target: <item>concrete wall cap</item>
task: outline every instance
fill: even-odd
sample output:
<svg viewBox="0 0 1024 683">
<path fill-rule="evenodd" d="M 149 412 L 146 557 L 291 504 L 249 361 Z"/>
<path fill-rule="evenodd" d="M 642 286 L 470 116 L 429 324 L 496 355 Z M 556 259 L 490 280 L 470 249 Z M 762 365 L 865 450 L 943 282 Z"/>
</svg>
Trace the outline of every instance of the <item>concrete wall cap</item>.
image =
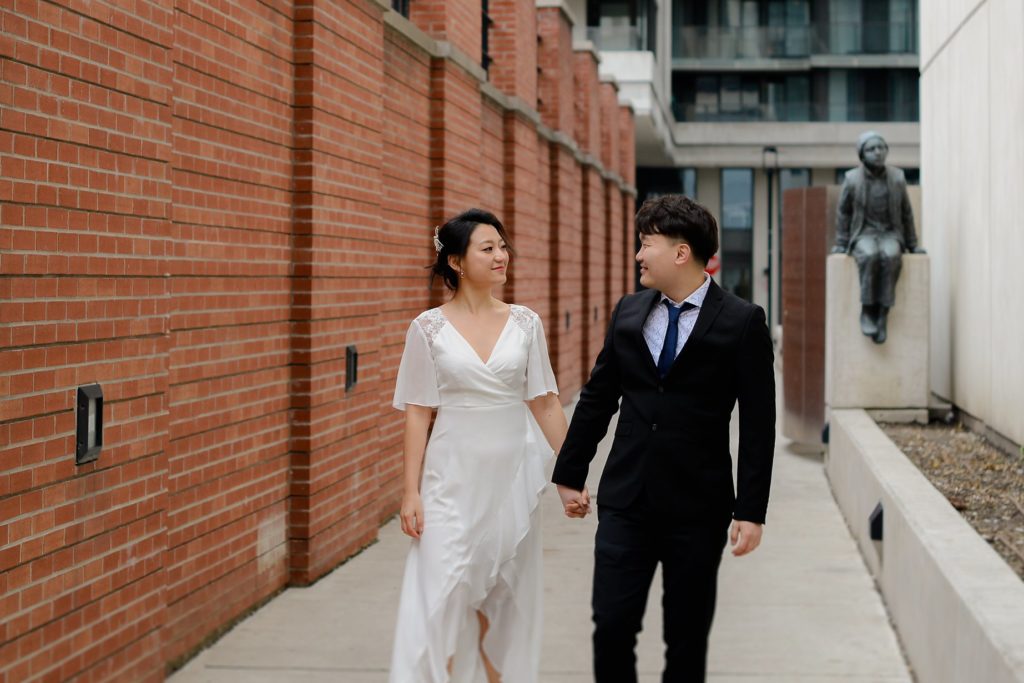
<svg viewBox="0 0 1024 683">
<path fill-rule="evenodd" d="M 1014 571 L 954 508 L 863 409 L 832 410 L 826 473 L 836 498 L 865 561 L 881 591 L 910 662 L 920 680 L 949 683 L 967 680 L 992 681 L 1024 681 L 1024 643 L 1019 636 L 1024 628 L 1024 585 Z M 884 534 L 881 543 L 870 539 L 868 515 L 879 500 L 884 504 Z"/>
<path fill-rule="evenodd" d="M 521 98 L 514 96 L 509 96 L 502 92 L 490 82 L 488 81 L 481 84 L 481 93 L 492 100 L 507 112 L 519 114 L 536 125 L 540 125 L 541 117 L 540 113 L 535 109 L 531 107 Z"/>
<path fill-rule="evenodd" d="M 593 42 L 588 40 L 573 41 L 573 52 L 590 52 L 593 56 L 596 63 L 600 63 L 601 59 L 599 50 Z"/>
<path fill-rule="evenodd" d="M 435 57 L 440 57 L 436 40 L 430 37 L 407 18 L 392 9 L 384 14 L 384 23 L 394 29 L 426 52 Z"/>
<path fill-rule="evenodd" d="M 562 145 L 581 165 L 593 167 L 603 178 L 616 184 L 620 191 L 635 198 L 639 195 L 635 186 L 629 184 L 617 172 L 606 170 L 600 162 L 591 155 L 581 151 L 576 142 L 563 132 L 554 130 L 543 124 L 537 124 L 537 134 L 552 143 Z"/>
<path fill-rule="evenodd" d="M 536 8 L 541 9 L 552 8 L 561 10 L 562 13 L 568 21 L 571 27 L 579 24 L 579 23 L 567 4 L 561 0 L 536 0 Z"/>
<path fill-rule="evenodd" d="M 403 35 L 434 58 L 450 60 L 462 68 L 483 84 L 487 82 L 487 74 L 483 67 L 448 41 L 438 41 L 430 37 L 408 19 L 397 12 L 390 9 L 384 16 L 385 23 Z"/>
<path fill-rule="evenodd" d="M 482 83 L 487 81 L 487 73 L 485 69 L 471 58 L 448 41 L 437 41 L 438 53 L 438 57 L 449 59 L 469 73 Z"/>
<path fill-rule="evenodd" d="M 616 76 L 608 73 L 604 73 L 599 75 L 599 82 L 609 84 L 613 86 L 617 93 L 620 89 L 619 82 Z"/>
</svg>

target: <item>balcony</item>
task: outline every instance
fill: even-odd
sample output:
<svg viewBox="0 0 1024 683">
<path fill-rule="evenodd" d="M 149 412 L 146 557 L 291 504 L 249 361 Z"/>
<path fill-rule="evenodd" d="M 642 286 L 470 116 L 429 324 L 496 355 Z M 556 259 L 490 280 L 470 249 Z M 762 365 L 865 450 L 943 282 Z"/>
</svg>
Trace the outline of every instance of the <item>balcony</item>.
<svg viewBox="0 0 1024 683">
<path fill-rule="evenodd" d="M 607 24 L 599 26 L 587 26 L 587 38 L 601 51 L 644 51 L 648 49 L 644 32 L 639 26 L 624 24 L 620 25 Z"/>
<path fill-rule="evenodd" d="M 741 122 L 916 122 L 918 118 L 918 101 L 904 102 L 859 102 L 851 104 L 833 104 L 814 102 L 759 103 L 729 108 L 713 104 L 709 105 L 672 103 L 672 111 L 677 122 L 703 122 L 716 123 Z"/>
<path fill-rule="evenodd" d="M 837 22 L 826 24 L 812 24 L 785 26 L 743 26 L 735 27 L 673 26 L 673 60 L 748 60 L 806 59 L 814 55 L 866 55 L 917 54 L 917 25 L 907 22 Z"/>
</svg>

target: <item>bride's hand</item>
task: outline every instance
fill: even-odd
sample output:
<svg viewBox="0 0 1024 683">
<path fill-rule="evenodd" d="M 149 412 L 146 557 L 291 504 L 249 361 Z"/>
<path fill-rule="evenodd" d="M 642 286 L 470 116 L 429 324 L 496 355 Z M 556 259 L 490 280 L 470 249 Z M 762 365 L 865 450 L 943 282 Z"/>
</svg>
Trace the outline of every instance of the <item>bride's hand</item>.
<svg viewBox="0 0 1024 683">
<path fill-rule="evenodd" d="M 556 485 L 557 490 L 562 502 L 566 516 L 573 518 L 583 518 L 590 512 L 590 501 L 589 492 L 585 486 L 581 491 L 577 491 L 568 487 L 560 485 Z"/>
<path fill-rule="evenodd" d="M 402 502 L 400 516 L 402 532 L 415 539 L 419 539 L 424 529 L 423 520 L 424 516 L 421 496 L 417 493 L 406 493 Z"/>
</svg>

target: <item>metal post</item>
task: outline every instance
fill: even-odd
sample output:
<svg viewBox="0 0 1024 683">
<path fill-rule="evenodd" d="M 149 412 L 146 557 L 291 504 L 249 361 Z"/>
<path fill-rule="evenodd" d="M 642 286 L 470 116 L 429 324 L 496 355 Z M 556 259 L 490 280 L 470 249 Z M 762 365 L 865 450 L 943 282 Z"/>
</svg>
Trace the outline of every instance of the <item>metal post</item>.
<svg viewBox="0 0 1024 683">
<path fill-rule="evenodd" d="M 778 153 L 775 146 L 767 146 L 762 149 L 762 166 L 767 178 L 767 230 L 767 265 L 764 271 L 768 278 L 768 297 L 766 309 L 767 327 L 772 330 L 773 314 L 774 280 L 773 235 L 774 212 L 773 207 L 773 183 L 775 172 L 778 168 Z"/>
</svg>

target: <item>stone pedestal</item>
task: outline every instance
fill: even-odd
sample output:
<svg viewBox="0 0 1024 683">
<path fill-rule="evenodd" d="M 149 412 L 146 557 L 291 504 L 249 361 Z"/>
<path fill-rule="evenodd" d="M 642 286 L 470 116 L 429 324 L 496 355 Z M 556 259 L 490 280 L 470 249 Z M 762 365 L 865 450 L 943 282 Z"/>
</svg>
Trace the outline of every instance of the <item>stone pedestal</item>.
<svg viewBox="0 0 1024 683">
<path fill-rule="evenodd" d="M 825 387 L 826 401 L 830 409 L 851 408 L 927 411 L 928 402 L 929 342 L 929 256 L 920 254 L 903 254 L 902 271 L 897 284 L 895 304 L 888 315 L 888 336 L 885 344 L 877 344 L 860 331 L 860 290 L 856 264 L 853 258 L 845 255 L 830 255 L 827 260 L 827 278 Z"/>
</svg>

